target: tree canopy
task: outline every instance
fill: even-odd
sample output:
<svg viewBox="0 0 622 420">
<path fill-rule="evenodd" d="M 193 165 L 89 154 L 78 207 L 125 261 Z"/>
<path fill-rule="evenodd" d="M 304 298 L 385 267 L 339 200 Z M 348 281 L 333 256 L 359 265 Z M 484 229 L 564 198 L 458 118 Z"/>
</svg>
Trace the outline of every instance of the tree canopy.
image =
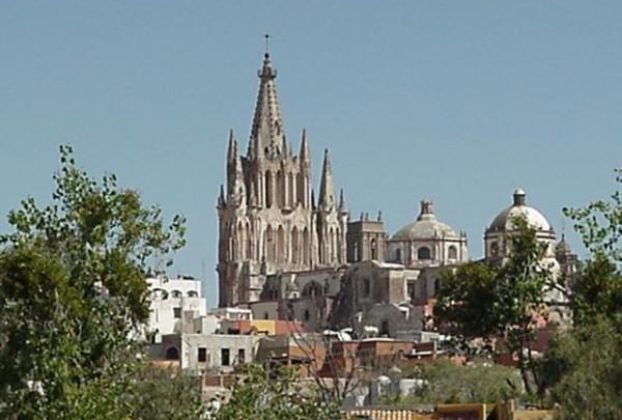
<svg viewBox="0 0 622 420">
<path fill-rule="evenodd" d="M 135 338 L 148 317 L 148 291 L 144 276 L 159 263 L 166 264 L 170 253 L 183 245 L 184 219 L 177 215 L 168 226 L 163 222 L 161 212 L 157 207 L 145 207 L 136 191 L 118 188 L 115 175 L 106 175 L 98 182 L 75 164 L 71 147 L 63 145 L 60 150 L 61 169 L 54 175 L 56 186 L 50 205 L 40 207 L 33 198 L 26 198 L 19 209 L 9 212 L 8 221 L 13 230 L 0 238 L 0 416 L 7 418 L 59 419 L 90 418 L 125 418 L 130 411 L 127 394 L 135 382 L 133 375 L 140 366 L 141 349 Z"/>
<path fill-rule="evenodd" d="M 257 364 L 248 364 L 246 369 L 244 377 L 234 386 L 231 397 L 227 403 L 214 413 L 215 419 L 220 420 L 238 419 L 279 420 L 336 419 L 341 417 L 338 406 L 334 400 L 324 398 L 325 394 L 320 391 L 315 385 L 310 383 L 305 386 L 298 380 L 293 371 L 284 368 L 272 372 Z"/>
<path fill-rule="evenodd" d="M 518 357 L 519 364 L 527 389 L 534 392 L 537 381 L 532 354 L 532 344 L 536 327 L 535 318 L 546 311 L 546 289 L 552 287 L 553 279 L 550 269 L 543 259 L 546 249 L 537 239 L 535 230 L 522 218 L 516 218 L 513 222 L 515 228 L 508 240 L 510 244 L 510 253 L 501 261 L 479 261 L 467 263 L 452 271 L 445 271 L 441 281 L 441 288 L 438 294 L 438 302 L 434 310 L 436 322 L 455 337 L 464 348 L 471 349 L 474 339 L 484 340 L 484 346 L 477 340 L 479 351 L 490 351 L 494 340 L 502 338 L 508 351 Z"/>
</svg>

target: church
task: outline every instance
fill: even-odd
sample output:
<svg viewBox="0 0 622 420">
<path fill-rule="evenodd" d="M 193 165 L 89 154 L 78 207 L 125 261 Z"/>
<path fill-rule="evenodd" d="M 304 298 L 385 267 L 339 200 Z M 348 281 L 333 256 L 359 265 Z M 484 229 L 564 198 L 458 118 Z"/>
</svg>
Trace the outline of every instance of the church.
<svg viewBox="0 0 622 420">
<path fill-rule="evenodd" d="M 343 189 L 337 196 L 328 149 L 324 151 L 318 196 L 311 184 L 312 165 L 307 131 L 302 131 L 298 151 L 288 142 L 279 104 L 276 85 L 277 73 L 272 64 L 270 54 L 266 51 L 259 74 L 259 89 L 246 153 L 242 154 L 235 135 L 230 131 L 226 161 L 226 185 L 222 185 L 217 202 L 219 222 L 218 258 L 219 306 L 250 308 L 255 319 L 300 320 L 307 330 L 351 328 L 360 336 L 371 326 L 383 336 L 402 337 L 431 328 L 429 322 L 436 292 L 440 286 L 441 272 L 469 261 L 466 233 L 454 229 L 439 219 L 430 200 L 422 200 L 417 218 L 390 236 L 385 231 L 381 213 L 374 219 L 364 212 L 358 220 L 351 220 L 345 204 Z M 536 231 L 538 240 L 547 245 L 546 259 L 559 275 L 572 273 L 576 258 L 563 239 L 557 244 L 554 229 L 539 211 L 526 205 L 526 193 L 519 188 L 514 192 L 512 204 L 497 215 L 484 231 L 485 259 L 493 260 L 507 256 L 514 216 L 523 216 Z"/>
<path fill-rule="evenodd" d="M 348 214 L 345 208 L 343 192 L 337 198 L 328 150 L 325 151 L 317 202 L 311 183 L 311 159 L 307 134 L 303 129 L 297 154 L 288 140 L 281 115 L 276 85 L 277 72 L 272 66 L 270 55 L 266 52 L 259 73 L 259 90 L 246 154 L 242 155 L 233 132 L 230 133 L 227 156 L 226 188 L 222 186 L 217 206 L 219 219 L 218 265 L 220 308 L 259 300 L 266 276 L 281 272 L 300 272 L 343 265 L 346 261 L 346 226 Z"/>
</svg>

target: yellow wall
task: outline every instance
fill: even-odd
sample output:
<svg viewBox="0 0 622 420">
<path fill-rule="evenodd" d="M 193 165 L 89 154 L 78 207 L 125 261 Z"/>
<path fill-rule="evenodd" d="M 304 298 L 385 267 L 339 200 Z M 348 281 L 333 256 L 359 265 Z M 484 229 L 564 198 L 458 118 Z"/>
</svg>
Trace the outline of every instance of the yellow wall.
<svg viewBox="0 0 622 420">
<path fill-rule="evenodd" d="M 273 320 L 252 320 L 251 323 L 251 327 L 253 327 L 258 331 L 265 332 L 269 335 L 275 335 L 276 333 L 275 321 Z"/>
</svg>

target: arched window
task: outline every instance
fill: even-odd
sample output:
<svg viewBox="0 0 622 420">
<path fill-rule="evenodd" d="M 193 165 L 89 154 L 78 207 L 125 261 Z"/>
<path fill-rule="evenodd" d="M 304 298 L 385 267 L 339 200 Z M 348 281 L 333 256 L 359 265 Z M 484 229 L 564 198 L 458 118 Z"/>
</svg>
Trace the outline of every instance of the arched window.
<svg viewBox="0 0 622 420">
<path fill-rule="evenodd" d="M 417 256 L 418 260 L 430 260 L 431 258 L 431 253 L 430 248 L 426 247 L 420 247 L 417 252 Z"/>
<path fill-rule="evenodd" d="M 304 312 L 303 318 L 304 316 L 304 321 L 309 321 L 310 317 L 310 313 L 308 309 L 307 308 Z"/>
<path fill-rule="evenodd" d="M 363 282 L 363 296 L 368 297 L 371 293 L 371 287 L 370 280 L 369 278 L 365 278 Z"/>
<path fill-rule="evenodd" d="M 370 243 L 370 247 L 371 259 L 373 260 L 377 260 L 378 253 L 377 252 L 377 244 L 375 239 L 376 238 L 372 239 Z"/>
<path fill-rule="evenodd" d="M 194 298 L 198 297 L 198 293 L 196 291 L 192 290 L 190 290 L 190 292 L 189 290 L 187 294 L 188 296 L 189 297 Z"/>
<path fill-rule="evenodd" d="M 275 252 L 275 244 L 274 235 L 272 227 L 269 224 L 265 233 L 265 254 L 267 262 L 274 262 Z"/>
<path fill-rule="evenodd" d="M 303 247 L 302 251 L 303 261 L 303 265 L 305 265 L 309 264 L 309 259 L 310 261 L 309 254 L 310 250 L 309 249 L 310 245 L 309 240 L 309 231 L 307 227 L 306 226 L 303 232 Z"/>
<path fill-rule="evenodd" d="M 448 258 L 453 260 L 457 259 L 457 250 L 456 246 L 452 245 L 448 247 Z"/>
<path fill-rule="evenodd" d="M 264 318 L 265 320 L 269 319 L 269 313 L 267 312 L 264 313 Z"/>
<path fill-rule="evenodd" d="M 303 175 L 300 173 L 296 175 L 296 186 L 297 198 L 297 202 L 304 206 L 304 196 L 305 190 L 304 179 Z"/>
<path fill-rule="evenodd" d="M 277 173 L 276 180 L 276 200 L 277 206 L 281 208 L 285 206 L 285 180 L 283 172 L 280 169 Z"/>
<path fill-rule="evenodd" d="M 299 264 L 300 255 L 299 252 L 299 239 L 298 230 L 295 226 L 292 230 L 291 241 L 291 260 L 292 264 L 297 265 Z"/>
<path fill-rule="evenodd" d="M 179 353 L 176 347 L 171 347 L 166 350 L 165 357 L 166 360 L 179 360 Z"/>
<path fill-rule="evenodd" d="M 395 261 L 399 263 L 403 262 L 402 261 L 402 255 L 401 248 L 397 248 L 395 254 Z"/>
<path fill-rule="evenodd" d="M 169 294 L 166 290 L 159 288 L 154 288 L 151 293 L 152 300 L 165 300 L 168 298 Z"/>
<path fill-rule="evenodd" d="M 246 237 L 245 226 L 241 221 L 238 225 L 238 242 L 236 245 L 237 248 L 239 248 L 239 258 L 243 260 L 248 257 L 245 255 L 246 245 Z"/>
<path fill-rule="evenodd" d="M 321 285 L 315 281 L 312 281 L 303 288 L 302 292 L 302 296 L 305 297 L 310 297 L 321 296 L 323 293 L 323 289 Z"/>
<path fill-rule="evenodd" d="M 389 330 L 389 322 L 387 319 L 383 319 L 381 323 L 380 333 L 379 331 L 380 336 L 389 336 L 390 331 Z"/>
<path fill-rule="evenodd" d="M 295 179 L 293 173 L 290 172 L 288 178 L 288 205 L 292 207 L 295 207 Z"/>
<path fill-rule="evenodd" d="M 279 226 L 277 230 L 276 253 L 276 259 L 278 263 L 282 263 L 285 261 L 286 257 L 285 241 L 284 234 L 284 230 L 282 226 Z"/>
<path fill-rule="evenodd" d="M 253 255 L 252 237 L 250 229 L 250 225 L 247 221 L 246 228 L 246 258 L 250 259 L 254 259 L 255 258 Z"/>
<path fill-rule="evenodd" d="M 267 171 L 265 175 L 265 193 L 266 207 L 272 207 L 273 201 L 273 195 L 274 191 L 272 183 L 273 181 L 273 177 L 271 172 Z"/>
<path fill-rule="evenodd" d="M 181 298 L 182 296 L 182 292 L 178 290 L 172 290 L 171 293 L 172 298 Z"/>
</svg>

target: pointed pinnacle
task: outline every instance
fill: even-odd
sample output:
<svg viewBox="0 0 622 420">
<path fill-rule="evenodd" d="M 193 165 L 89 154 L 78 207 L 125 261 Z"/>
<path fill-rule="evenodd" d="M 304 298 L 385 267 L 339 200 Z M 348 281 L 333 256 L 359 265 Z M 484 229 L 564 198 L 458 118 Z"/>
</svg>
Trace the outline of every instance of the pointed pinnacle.
<svg viewBox="0 0 622 420">
<path fill-rule="evenodd" d="M 343 189 L 340 189 L 340 193 L 339 208 L 343 211 L 345 208 L 345 204 L 344 193 Z"/>
<path fill-rule="evenodd" d="M 320 194 L 318 202 L 319 205 L 333 206 L 335 203 L 335 190 L 333 180 L 329 154 L 328 149 L 325 148 L 323 165 L 321 178 L 320 185 Z"/>
<path fill-rule="evenodd" d="M 303 129 L 302 136 L 300 152 L 300 160 L 304 162 L 304 161 L 308 161 L 310 158 L 309 148 L 306 130 L 307 129 Z"/>
<path fill-rule="evenodd" d="M 235 139 L 233 130 L 231 129 L 230 128 L 229 135 L 227 154 L 227 161 L 229 162 L 233 162 L 238 151 L 233 149 L 237 149 L 237 143 Z"/>
</svg>

